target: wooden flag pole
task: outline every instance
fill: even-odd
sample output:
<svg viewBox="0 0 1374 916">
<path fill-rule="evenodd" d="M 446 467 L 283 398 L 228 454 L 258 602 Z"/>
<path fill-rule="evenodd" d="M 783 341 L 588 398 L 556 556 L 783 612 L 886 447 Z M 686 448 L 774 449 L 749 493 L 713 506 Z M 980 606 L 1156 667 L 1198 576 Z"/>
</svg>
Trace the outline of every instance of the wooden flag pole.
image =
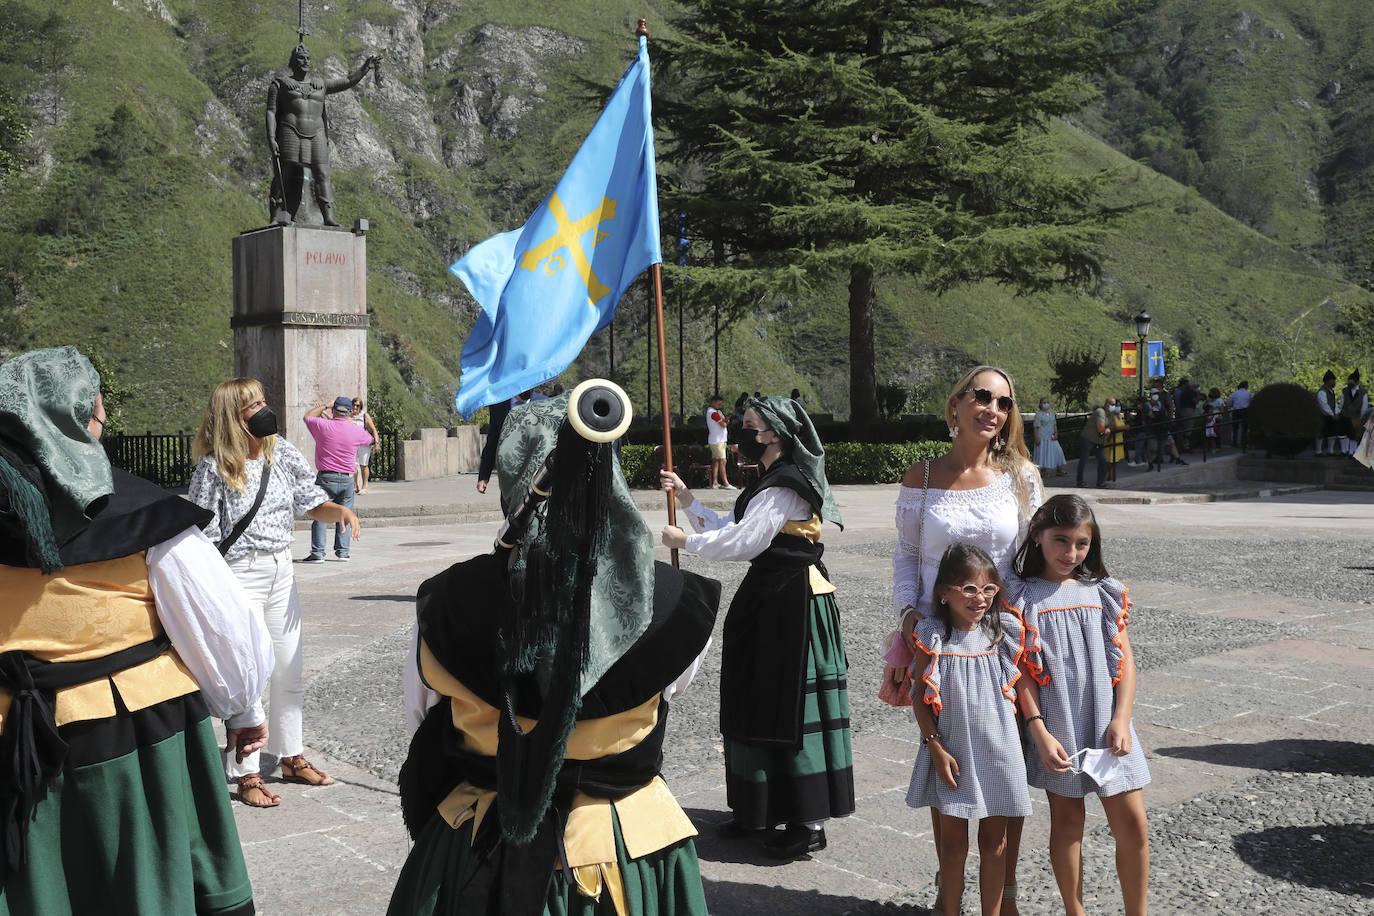
<svg viewBox="0 0 1374 916">
<path fill-rule="evenodd" d="M 671 436 L 671 420 L 666 363 L 666 344 L 664 324 L 662 273 L 662 263 L 656 263 L 651 266 L 656 319 L 659 379 L 665 471 L 674 472 Z M 667 509 L 669 525 L 676 526 L 675 493 L 667 493 Z M 647 20 L 642 18 L 637 23 L 636 36 L 648 36 Z M 679 567 L 679 551 L 671 548 L 671 562 L 674 567 Z"/>
<path fill-rule="evenodd" d="M 668 382 L 666 368 L 666 351 L 662 287 L 662 271 L 661 264 L 652 264 L 652 272 L 656 314 L 662 429 L 665 459 L 665 469 L 670 472 L 674 472 L 671 437 L 671 418 L 669 408 Z M 668 523 L 676 527 L 675 502 L 675 493 L 667 493 Z M 671 559 L 674 567 L 679 566 L 678 549 L 671 549 Z"/>
</svg>

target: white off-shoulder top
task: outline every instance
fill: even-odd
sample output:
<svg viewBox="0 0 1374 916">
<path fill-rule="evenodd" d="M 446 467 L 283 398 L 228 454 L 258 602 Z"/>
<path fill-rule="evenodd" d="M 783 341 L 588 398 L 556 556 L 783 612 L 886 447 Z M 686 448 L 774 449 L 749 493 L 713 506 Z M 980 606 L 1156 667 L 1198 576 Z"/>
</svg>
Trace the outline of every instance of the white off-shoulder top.
<svg viewBox="0 0 1374 916">
<path fill-rule="evenodd" d="M 952 543 L 967 543 L 982 548 L 996 564 L 1004 579 L 1008 577 L 1017 546 L 1026 533 L 1029 517 L 1044 499 L 1038 476 L 1033 470 L 1026 475 L 1030 494 L 1030 511 L 1023 518 L 1018 503 L 1014 478 L 1011 473 L 1004 473 L 988 486 L 965 490 L 951 490 L 929 487 L 925 501 L 925 518 L 922 542 L 917 544 L 922 502 L 922 487 L 901 486 L 896 503 L 897 545 L 893 559 L 894 611 L 900 618 L 908 607 L 914 607 L 923 618 L 932 614 L 931 591 L 942 555 Z M 918 572 L 923 594 L 917 594 Z"/>
</svg>

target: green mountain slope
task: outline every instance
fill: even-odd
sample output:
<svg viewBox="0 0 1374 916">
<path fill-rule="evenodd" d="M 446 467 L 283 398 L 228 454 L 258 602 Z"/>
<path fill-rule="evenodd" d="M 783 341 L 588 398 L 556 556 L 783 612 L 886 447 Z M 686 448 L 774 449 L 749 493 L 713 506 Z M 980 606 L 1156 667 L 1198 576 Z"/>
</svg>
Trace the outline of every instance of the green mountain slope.
<svg viewBox="0 0 1374 916">
<path fill-rule="evenodd" d="M 1086 120 L 1093 130 L 1132 156 L 1198 188 L 1234 216 L 1287 245 L 1342 263 L 1354 278 L 1368 281 L 1371 250 L 1367 224 L 1374 211 L 1369 101 L 1374 82 L 1374 23 L 1366 4 L 1334 0 L 1255 0 L 1242 6 L 1217 0 L 1155 0 L 1140 24 L 1121 43 L 1142 49 L 1108 82 L 1106 99 Z"/>
<path fill-rule="evenodd" d="M 36 39 L 11 30 L 0 52 L 0 90 L 13 86 L 33 137 L 23 145 L 24 168 L 0 180 L 0 358 L 30 347 L 70 342 L 96 352 L 132 391 L 122 419 L 128 431 L 193 429 L 211 386 L 232 372 L 230 241 L 236 233 L 263 225 L 269 174 L 261 123 L 266 86 L 295 43 L 296 4 L 285 0 L 149 0 L 137 3 L 71 0 L 60 7 L 61 27 Z M 340 75 L 373 49 L 384 57 L 383 82 L 331 97 L 336 207 L 342 222 L 369 218 L 370 397 L 395 404 L 406 425 L 449 422 L 461 348 L 476 306 L 445 268 L 472 243 L 521 223 L 556 180 L 596 115 L 587 85 L 612 83 L 632 57 L 632 21 L 656 9 L 617 0 L 516 5 L 486 1 L 346 2 L 310 6 L 310 43 L 318 70 Z M 1067 168 L 1117 168 L 1117 202 L 1137 204 L 1103 247 L 1106 275 L 1098 290 L 1020 297 L 986 284 L 932 296 L 905 277 L 884 278 L 879 291 L 878 378 L 885 382 L 941 388 L 970 361 L 989 359 L 1013 370 L 1027 401 L 1048 387 L 1047 349 L 1056 343 L 1090 342 L 1113 351 L 1141 307 L 1155 316 L 1158 335 L 1178 344 L 1209 384 L 1225 381 L 1224 349 L 1244 338 L 1299 326 L 1328 335 L 1342 306 L 1369 298 L 1326 265 L 1322 237 L 1346 210 L 1323 203 L 1274 209 L 1273 239 L 1226 215 L 1195 192 L 1114 151 L 1091 134 L 1128 146 L 1109 103 L 1059 130 Z M 817 287 L 796 303 L 779 299 L 720 335 L 719 386 L 730 402 L 742 390 L 784 393 L 798 386 L 815 408 L 848 413 L 845 290 Z M 716 381 L 712 316 L 684 316 L 679 367 L 678 293 L 668 282 L 668 370 L 675 411 L 696 414 Z M 625 297 L 615 323 L 615 374 L 642 410 L 658 384 L 645 376 L 650 344 L 642 284 Z M 1252 137 L 1245 163 L 1269 162 L 1284 146 L 1267 133 L 1226 124 L 1216 148 L 1233 157 L 1238 136 Z M 44 0 L 0 0 L 0 25 L 42 21 L 52 9 Z M 567 378 L 610 371 L 607 334 L 594 339 Z M 1316 105 L 1314 89 L 1305 96 L 1314 107 L 1274 123 L 1318 136 L 1332 113 Z M 1353 111 L 1368 95 L 1353 75 L 1333 100 Z M 1358 45 L 1359 22 L 1335 15 L 1339 4 L 1313 1 L 1345 28 L 1342 40 Z M 1312 51 L 1304 87 L 1320 82 L 1328 56 Z M 1305 173 L 1344 190 L 1346 172 L 1313 167 Z M 1359 181 L 1336 195 L 1356 222 Z M 1260 15 L 1266 26 L 1288 5 L 1271 0 Z M 1280 177 L 1301 171 L 1286 160 L 1264 166 Z M 1281 24 L 1287 38 L 1265 40 L 1285 50 L 1299 40 Z M 1250 71 L 1280 52 L 1253 55 Z"/>
</svg>

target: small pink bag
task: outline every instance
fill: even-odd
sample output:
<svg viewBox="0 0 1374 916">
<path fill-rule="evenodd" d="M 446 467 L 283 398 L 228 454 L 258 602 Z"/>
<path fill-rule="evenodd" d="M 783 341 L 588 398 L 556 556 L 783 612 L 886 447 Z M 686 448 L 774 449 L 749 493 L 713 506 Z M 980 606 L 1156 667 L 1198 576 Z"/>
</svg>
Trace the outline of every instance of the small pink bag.
<svg viewBox="0 0 1374 916">
<path fill-rule="evenodd" d="M 882 682 L 878 695 L 880 700 L 889 705 L 899 707 L 912 705 L 911 691 L 912 680 L 909 668 L 914 658 L 901 636 L 900 630 L 895 630 L 886 638 L 882 657 L 885 663 Z"/>
</svg>

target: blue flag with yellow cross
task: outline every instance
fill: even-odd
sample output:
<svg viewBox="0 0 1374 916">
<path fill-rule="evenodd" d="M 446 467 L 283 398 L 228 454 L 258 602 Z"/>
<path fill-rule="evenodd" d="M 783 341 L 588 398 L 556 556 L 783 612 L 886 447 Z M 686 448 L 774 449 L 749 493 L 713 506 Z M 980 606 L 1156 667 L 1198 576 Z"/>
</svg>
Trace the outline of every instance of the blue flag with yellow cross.
<svg viewBox="0 0 1374 916">
<path fill-rule="evenodd" d="M 641 36 L 638 56 L 620 80 L 598 120 L 553 191 L 522 228 L 499 234 L 474 246 L 448 269 L 462 280 L 482 308 L 461 356 L 462 377 L 454 405 L 463 417 L 557 376 L 574 361 L 591 335 L 610 323 L 622 292 L 645 268 L 662 261 L 650 103 L 650 76 L 646 37 Z"/>
</svg>

